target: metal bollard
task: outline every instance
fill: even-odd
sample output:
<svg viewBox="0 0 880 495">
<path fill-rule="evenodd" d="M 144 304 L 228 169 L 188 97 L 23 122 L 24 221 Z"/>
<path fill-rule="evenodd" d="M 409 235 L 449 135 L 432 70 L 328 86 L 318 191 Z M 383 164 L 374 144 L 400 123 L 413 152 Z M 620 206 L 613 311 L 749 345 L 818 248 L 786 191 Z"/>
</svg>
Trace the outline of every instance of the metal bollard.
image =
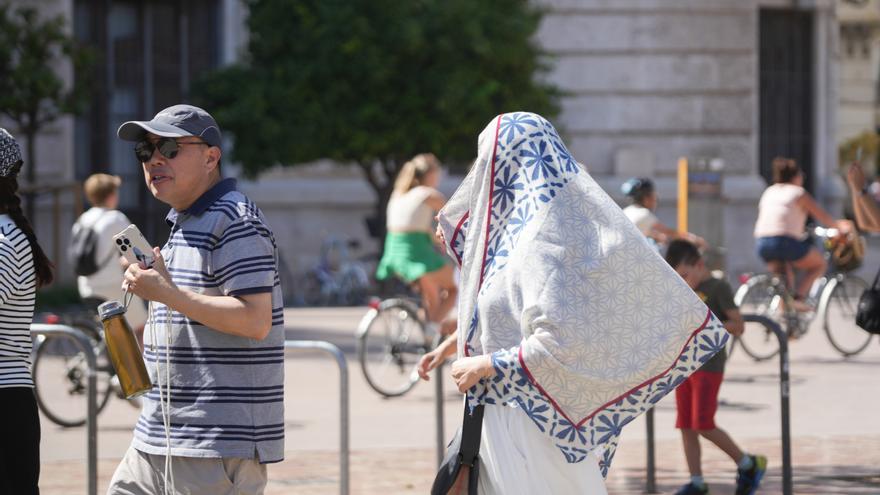
<svg viewBox="0 0 880 495">
<path fill-rule="evenodd" d="M 646 423 L 647 435 L 646 440 L 647 454 L 646 493 L 658 493 L 656 489 L 656 471 L 655 454 L 654 431 L 654 409 L 653 407 L 646 412 Z"/>
<path fill-rule="evenodd" d="M 66 338 L 73 341 L 84 353 L 88 369 L 87 382 L 87 418 L 86 422 L 87 432 L 87 495 L 97 495 L 97 402 L 96 379 L 96 357 L 92 348 L 90 339 L 82 332 L 66 325 L 30 324 L 31 336 L 58 337 Z"/>
<path fill-rule="evenodd" d="M 444 428 L 444 412 L 443 389 L 443 370 L 444 366 L 442 364 L 435 369 L 435 417 L 436 421 L 437 459 L 438 468 L 441 465 L 445 456 L 445 448 L 446 442 Z"/>
<path fill-rule="evenodd" d="M 350 449 L 349 434 L 350 430 L 349 413 L 349 386 L 347 360 L 341 350 L 336 346 L 328 342 L 320 341 L 304 341 L 286 340 L 284 344 L 286 349 L 320 350 L 331 354 L 336 360 L 340 373 L 340 494 L 348 495 L 350 488 L 350 471 L 349 467 Z"/>
<path fill-rule="evenodd" d="M 793 479 L 791 455 L 790 410 L 790 390 L 788 336 L 776 322 L 764 316 L 756 315 L 743 315 L 744 322 L 758 322 L 773 331 L 779 341 L 780 349 L 780 394 L 781 416 L 782 464 L 783 486 L 783 495 L 793 495 Z"/>
</svg>

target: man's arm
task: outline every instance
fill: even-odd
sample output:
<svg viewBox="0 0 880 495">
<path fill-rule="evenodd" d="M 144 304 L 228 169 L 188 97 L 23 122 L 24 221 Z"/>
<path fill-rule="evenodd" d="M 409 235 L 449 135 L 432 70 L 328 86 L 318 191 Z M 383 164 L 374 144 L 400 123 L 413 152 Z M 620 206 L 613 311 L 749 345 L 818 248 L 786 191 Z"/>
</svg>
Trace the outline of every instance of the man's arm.
<svg viewBox="0 0 880 495">
<path fill-rule="evenodd" d="M 174 310 L 185 315 L 189 318 L 218 331 L 237 336 L 260 340 L 267 338 L 272 326 L 272 300 L 270 292 L 244 295 L 236 297 L 230 296 L 208 296 L 185 290 L 177 289 L 177 291 L 166 304 Z"/>
<path fill-rule="evenodd" d="M 880 208 L 873 199 L 864 194 L 866 183 L 864 172 L 858 163 L 851 163 L 847 172 L 847 180 L 853 200 L 853 209 L 857 224 L 861 229 L 869 231 L 880 232 Z"/>
<path fill-rule="evenodd" d="M 880 232 L 880 208 L 872 198 L 867 197 L 867 195 L 860 192 L 855 198 L 857 219 L 858 221 L 858 213 L 861 213 L 862 218 L 858 225 L 865 230 L 875 232 Z"/>
<path fill-rule="evenodd" d="M 272 292 L 265 292 L 235 296 L 209 296 L 178 288 L 173 282 L 165 265 L 159 248 L 154 248 L 155 261 L 152 268 L 144 269 L 136 264 L 129 265 L 125 272 L 125 282 L 131 292 L 146 300 L 156 301 L 165 305 L 189 318 L 215 330 L 232 335 L 260 340 L 268 335 L 272 326 Z M 157 324 L 162 324 L 161 319 Z"/>
</svg>

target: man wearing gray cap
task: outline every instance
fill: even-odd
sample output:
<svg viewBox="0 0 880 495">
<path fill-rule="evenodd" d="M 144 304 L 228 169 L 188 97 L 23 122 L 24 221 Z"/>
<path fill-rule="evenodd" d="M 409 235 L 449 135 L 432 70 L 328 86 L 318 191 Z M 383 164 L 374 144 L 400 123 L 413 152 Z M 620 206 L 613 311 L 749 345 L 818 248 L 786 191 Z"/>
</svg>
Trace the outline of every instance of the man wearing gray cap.
<svg viewBox="0 0 880 495">
<path fill-rule="evenodd" d="M 126 268 L 124 284 L 131 292 L 152 303 L 145 335 L 145 359 L 154 387 L 145 397 L 143 410 L 135 428 L 132 444 L 113 476 L 108 494 L 190 493 L 195 494 L 262 494 L 267 481 L 265 464 L 282 460 L 284 432 L 283 407 L 283 307 L 277 267 L 278 257 L 274 237 L 258 207 L 237 190 L 234 179 L 221 179 L 220 166 L 222 141 L 219 126 L 205 110 L 189 105 L 176 105 L 160 111 L 152 120 L 125 122 L 117 132 L 121 139 L 134 142 L 134 152 L 143 169 L 146 185 L 156 198 L 172 207 L 166 218 L 172 232 L 162 249 L 154 248 L 155 261 L 150 268 L 136 263 Z"/>
</svg>

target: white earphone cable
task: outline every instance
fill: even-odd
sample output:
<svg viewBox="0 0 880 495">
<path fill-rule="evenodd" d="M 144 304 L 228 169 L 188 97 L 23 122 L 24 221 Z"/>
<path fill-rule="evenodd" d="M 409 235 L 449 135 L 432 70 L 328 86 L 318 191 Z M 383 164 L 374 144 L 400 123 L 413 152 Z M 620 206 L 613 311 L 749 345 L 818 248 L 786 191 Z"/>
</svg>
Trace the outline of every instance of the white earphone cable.
<svg viewBox="0 0 880 495">
<path fill-rule="evenodd" d="M 164 477 L 164 495 L 176 494 L 173 473 L 173 465 L 171 461 L 170 422 L 171 393 L 170 386 L 170 362 L 172 321 L 171 320 L 171 309 L 165 305 L 166 315 L 166 327 L 165 378 L 165 385 L 166 389 L 163 393 L 161 369 L 159 365 L 160 360 L 154 323 L 154 304 L 151 300 L 148 308 L 152 351 L 156 359 L 155 364 L 157 384 L 159 391 L 160 404 L 166 440 L 166 451 Z"/>
</svg>

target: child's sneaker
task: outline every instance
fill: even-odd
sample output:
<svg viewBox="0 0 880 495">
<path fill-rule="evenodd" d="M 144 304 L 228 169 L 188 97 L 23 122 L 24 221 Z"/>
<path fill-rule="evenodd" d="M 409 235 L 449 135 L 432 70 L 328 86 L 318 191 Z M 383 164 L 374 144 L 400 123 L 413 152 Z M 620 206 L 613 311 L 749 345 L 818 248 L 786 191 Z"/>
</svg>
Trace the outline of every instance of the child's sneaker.
<svg viewBox="0 0 880 495">
<path fill-rule="evenodd" d="M 700 487 L 692 483 L 687 484 L 682 486 L 674 495 L 709 495 L 709 490 L 708 485 L 704 485 Z"/>
<path fill-rule="evenodd" d="M 748 470 L 738 469 L 736 480 L 736 495 L 753 495 L 759 486 L 762 478 L 766 472 L 767 464 L 767 457 L 760 455 L 750 455 L 752 461 L 752 467 Z"/>
</svg>

